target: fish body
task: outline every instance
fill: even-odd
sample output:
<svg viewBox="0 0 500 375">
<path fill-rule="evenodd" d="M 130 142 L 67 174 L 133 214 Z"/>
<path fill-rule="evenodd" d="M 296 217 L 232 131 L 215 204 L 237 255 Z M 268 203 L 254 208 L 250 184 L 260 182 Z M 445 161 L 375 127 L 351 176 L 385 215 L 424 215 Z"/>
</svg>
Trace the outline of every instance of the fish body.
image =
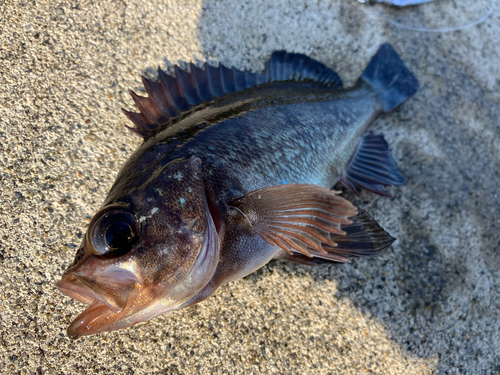
<svg viewBox="0 0 500 375">
<path fill-rule="evenodd" d="M 336 73 L 304 55 L 275 52 L 262 75 L 208 66 L 203 70 L 191 65 L 191 73 L 176 69 L 177 79 L 159 72 L 160 83 L 144 80 L 148 98 L 132 95 L 141 112 L 127 114 L 137 126 L 133 129 L 146 140 L 124 165 L 104 202 L 103 208 L 95 215 L 74 261 L 57 285 L 62 292 L 90 305 L 69 327 L 68 334 L 73 337 L 123 328 L 175 309 L 198 303 L 212 294 L 222 283 L 244 277 L 276 257 L 307 264 L 348 261 L 353 257 L 378 254 L 394 240 L 369 216 L 329 189 L 340 180 L 357 194 L 361 188 L 388 196 L 382 185 L 399 185 L 404 182 L 383 138 L 378 135 L 362 136 L 369 124 L 417 92 L 418 82 L 387 43 L 380 48 L 354 87 L 344 90 Z"/>
</svg>

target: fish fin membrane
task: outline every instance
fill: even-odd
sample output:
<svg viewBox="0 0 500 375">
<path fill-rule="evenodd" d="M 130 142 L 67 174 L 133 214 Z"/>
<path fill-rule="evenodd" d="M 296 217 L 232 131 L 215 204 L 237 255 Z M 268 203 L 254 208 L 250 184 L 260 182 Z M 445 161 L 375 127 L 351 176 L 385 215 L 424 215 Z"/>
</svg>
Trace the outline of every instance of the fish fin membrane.
<svg viewBox="0 0 500 375">
<path fill-rule="evenodd" d="M 371 85 L 377 92 L 384 105 L 384 112 L 389 112 L 415 94 L 419 88 L 419 84 L 415 76 L 409 71 L 391 45 L 387 43 L 381 46 L 364 71 L 360 79 Z"/>
<path fill-rule="evenodd" d="M 189 112 L 203 107 L 214 99 L 252 88 L 257 86 L 274 82 L 316 82 L 332 88 L 342 88 L 342 83 L 338 75 L 332 70 L 321 63 L 303 54 L 289 53 L 285 51 L 275 51 L 265 66 L 265 70 L 261 73 L 254 73 L 233 68 L 228 68 L 221 64 L 217 67 L 213 67 L 205 63 L 202 69 L 191 63 L 189 72 L 175 66 L 175 76 L 169 75 L 158 67 L 158 81 L 154 82 L 143 77 L 143 83 L 148 96 L 143 98 L 131 91 L 131 95 L 140 112 L 136 113 L 123 110 L 125 114 L 134 124 L 130 129 L 146 140 L 170 126 Z"/>
<path fill-rule="evenodd" d="M 336 234 L 330 234 L 332 242 L 335 242 L 337 246 L 333 247 L 327 244 L 323 244 L 323 249 L 326 250 L 327 254 L 312 251 L 313 259 L 302 254 L 294 252 L 291 254 L 280 254 L 278 258 L 301 264 L 309 265 L 313 266 L 325 263 L 341 263 L 350 262 L 353 258 L 374 256 L 379 255 L 389 248 L 396 239 L 391 236 L 382 228 L 378 224 L 369 214 L 358 208 L 358 213 L 354 216 L 350 218 L 352 222 L 349 224 L 342 224 L 341 229 L 346 233 L 342 235 Z"/>
<path fill-rule="evenodd" d="M 347 200 L 339 196 L 339 192 L 316 185 L 308 184 L 287 184 L 255 190 L 242 197 L 230 201 L 229 205 L 233 208 L 232 213 L 236 225 L 238 225 L 248 234 L 258 234 L 268 243 L 281 248 L 290 254 L 299 253 L 313 259 L 318 253 L 328 257 L 328 254 L 324 247 L 333 248 L 337 245 L 331 238 L 332 234 L 344 235 L 345 233 L 341 226 L 351 224 L 349 217 L 356 215 L 357 209 Z"/>
<path fill-rule="evenodd" d="M 341 225 L 341 229 L 346 233 L 344 235 L 332 234 L 330 239 L 338 245 L 332 249 L 327 245 L 323 246 L 329 254 L 329 258 L 319 254 L 318 256 L 324 259 L 344 262 L 349 261 L 353 258 L 379 255 L 389 248 L 396 239 L 391 236 L 364 210 L 358 209 L 358 214 L 350 218 L 353 223 Z"/>
<path fill-rule="evenodd" d="M 383 187 L 383 185 L 392 185 L 399 186 L 405 184 L 405 179 L 398 169 L 395 161 L 383 136 L 375 134 L 369 134 L 362 138 L 360 143 L 356 151 L 347 166 L 346 170 L 341 174 L 340 179 L 346 187 L 359 196 L 361 188 L 385 196 L 392 197 Z"/>
</svg>

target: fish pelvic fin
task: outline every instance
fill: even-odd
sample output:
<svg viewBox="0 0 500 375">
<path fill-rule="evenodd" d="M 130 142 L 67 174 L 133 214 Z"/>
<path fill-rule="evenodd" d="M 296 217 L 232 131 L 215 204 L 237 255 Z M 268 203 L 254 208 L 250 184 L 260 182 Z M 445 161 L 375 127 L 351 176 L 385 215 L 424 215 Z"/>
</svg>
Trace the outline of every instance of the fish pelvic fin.
<svg viewBox="0 0 500 375">
<path fill-rule="evenodd" d="M 174 66 L 175 76 L 168 74 L 158 67 L 158 81 L 154 82 L 143 77 L 143 84 L 148 96 L 144 97 L 138 95 L 131 91 L 130 93 L 139 111 L 138 113 L 122 110 L 135 126 L 128 128 L 146 140 L 172 125 L 186 114 L 204 106 L 218 98 L 258 86 L 275 82 L 316 82 L 332 88 L 342 88 L 342 83 L 338 75 L 332 70 L 323 64 L 305 55 L 283 51 L 275 51 L 265 65 L 265 70 L 261 73 L 239 70 L 233 67 L 229 68 L 221 64 L 217 67 L 213 67 L 205 63 L 201 69 L 190 62 L 190 72 Z"/>
<path fill-rule="evenodd" d="M 382 45 L 372 59 L 360 78 L 375 89 L 383 103 L 384 108 L 384 112 L 389 112 L 415 94 L 419 88 L 419 84 L 417 79 L 408 69 L 389 43 Z"/>
<path fill-rule="evenodd" d="M 395 161 L 383 136 L 375 134 L 368 134 L 362 138 L 360 143 L 356 151 L 349 162 L 345 171 L 341 173 L 340 178 L 343 184 L 356 194 L 360 196 L 360 190 L 363 189 L 376 193 L 383 196 L 392 197 L 382 186 L 387 185 L 399 186 L 405 184 L 405 179 L 398 169 Z"/>
</svg>

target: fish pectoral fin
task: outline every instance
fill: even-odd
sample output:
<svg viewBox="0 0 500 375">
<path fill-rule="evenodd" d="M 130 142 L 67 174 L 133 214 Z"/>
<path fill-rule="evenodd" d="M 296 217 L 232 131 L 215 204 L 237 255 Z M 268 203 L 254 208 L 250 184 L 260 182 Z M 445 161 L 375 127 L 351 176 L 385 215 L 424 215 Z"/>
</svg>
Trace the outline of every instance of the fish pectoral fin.
<svg viewBox="0 0 500 375">
<path fill-rule="evenodd" d="M 347 187 L 356 194 L 359 195 L 361 188 L 384 196 L 392 197 L 384 188 L 383 185 L 404 185 L 405 180 L 400 172 L 385 140 L 382 135 L 370 134 L 363 137 L 356 151 L 348 164 L 346 169 L 340 176 L 340 181 Z"/>
<path fill-rule="evenodd" d="M 358 209 L 358 213 L 351 218 L 351 223 L 341 225 L 341 229 L 345 234 L 338 234 L 334 233 L 330 234 L 330 239 L 337 245 L 333 247 L 327 244 L 321 244 L 326 253 L 322 253 L 312 252 L 314 258 L 306 257 L 305 255 L 293 252 L 292 254 L 282 252 L 277 258 L 286 260 L 301 264 L 312 265 L 318 265 L 324 263 L 350 262 L 353 258 L 360 257 L 380 255 L 384 250 L 388 249 L 395 240 L 382 228 L 378 224 L 369 214 L 362 210 Z"/>
<path fill-rule="evenodd" d="M 358 213 L 351 218 L 351 223 L 342 225 L 341 228 L 346 234 L 340 235 L 333 233 L 330 236 L 332 242 L 338 246 L 332 247 L 325 245 L 324 248 L 328 253 L 328 257 L 318 256 L 326 260 L 337 262 L 348 262 L 353 258 L 379 255 L 383 252 L 388 249 L 395 239 L 391 236 L 365 211 L 358 209 Z"/>
<path fill-rule="evenodd" d="M 232 200 L 229 204 L 233 209 L 233 215 L 236 223 L 240 225 L 250 234 L 258 233 L 266 242 L 278 246 L 290 254 L 299 253 L 311 258 L 320 255 L 328 257 L 328 249 L 334 248 L 338 245 L 332 240 L 332 235 L 344 236 L 346 232 L 342 229 L 342 225 L 348 225 L 352 223 L 349 218 L 357 214 L 357 209 L 350 202 L 339 196 L 339 192 L 315 185 L 309 184 L 288 184 L 255 190 L 242 197 Z"/>
</svg>

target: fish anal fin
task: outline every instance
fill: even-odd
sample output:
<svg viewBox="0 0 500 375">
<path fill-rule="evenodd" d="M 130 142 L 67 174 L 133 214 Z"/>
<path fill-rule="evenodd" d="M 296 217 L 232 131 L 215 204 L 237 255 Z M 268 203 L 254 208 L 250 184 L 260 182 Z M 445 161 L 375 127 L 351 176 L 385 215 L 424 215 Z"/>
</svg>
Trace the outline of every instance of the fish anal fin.
<svg viewBox="0 0 500 375">
<path fill-rule="evenodd" d="M 323 247 L 335 248 L 336 243 L 330 239 L 332 234 L 342 235 L 344 232 L 340 226 L 351 223 L 349 217 L 354 216 L 357 212 L 356 208 L 349 202 L 340 196 L 338 192 L 312 184 L 287 184 L 255 190 L 239 198 L 234 199 L 228 203 L 233 209 L 233 215 L 236 225 L 240 225 L 247 232 L 251 234 L 259 234 L 266 242 L 279 247 L 289 253 L 300 253 L 312 259 L 317 253 L 327 257 L 328 253 Z"/>
<path fill-rule="evenodd" d="M 321 63 L 305 55 L 283 51 L 276 51 L 271 56 L 263 73 L 255 73 L 227 67 L 221 64 L 217 67 L 211 67 L 205 63 L 202 68 L 198 68 L 194 64 L 190 64 L 190 73 L 176 66 L 174 67 L 175 77 L 158 68 L 158 83 L 142 78 L 148 97 L 141 97 L 131 93 L 140 113 L 126 112 L 127 116 L 133 121 L 137 128 L 132 130 L 147 140 L 182 118 L 182 114 L 210 103 L 213 99 L 239 92 L 261 85 L 276 82 L 315 82 L 334 89 L 342 87 L 342 83 L 338 75 L 332 70 Z"/>
<path fill-rule="evenodd" d="M 382 135 L 370 134 L 362 138 L 360 143 L 356 151 L 349 162 L 345 170 L 341 173 L 340 178 L 344 185 L 356 194 L 360 195 L 360 189 L 364 189 L 385 196 L 391 197 L 391 194 L 384 189 L 382 185 L 392 185 L 397 186 L 404 185 L 405 180 L 400 172 L 385 140 Z"/>
<path fill-rule="evenodd" d="M 275 258 L 284 260 L 303 265 L 313 266 L 317 266 L 326 263 L 338 263 L 344 261 L 336 261 L 325 259 L 315 257 L 311 258 L 306 256 L 302 254 L 294 253 L 282 253 Z"/>
</svg>

